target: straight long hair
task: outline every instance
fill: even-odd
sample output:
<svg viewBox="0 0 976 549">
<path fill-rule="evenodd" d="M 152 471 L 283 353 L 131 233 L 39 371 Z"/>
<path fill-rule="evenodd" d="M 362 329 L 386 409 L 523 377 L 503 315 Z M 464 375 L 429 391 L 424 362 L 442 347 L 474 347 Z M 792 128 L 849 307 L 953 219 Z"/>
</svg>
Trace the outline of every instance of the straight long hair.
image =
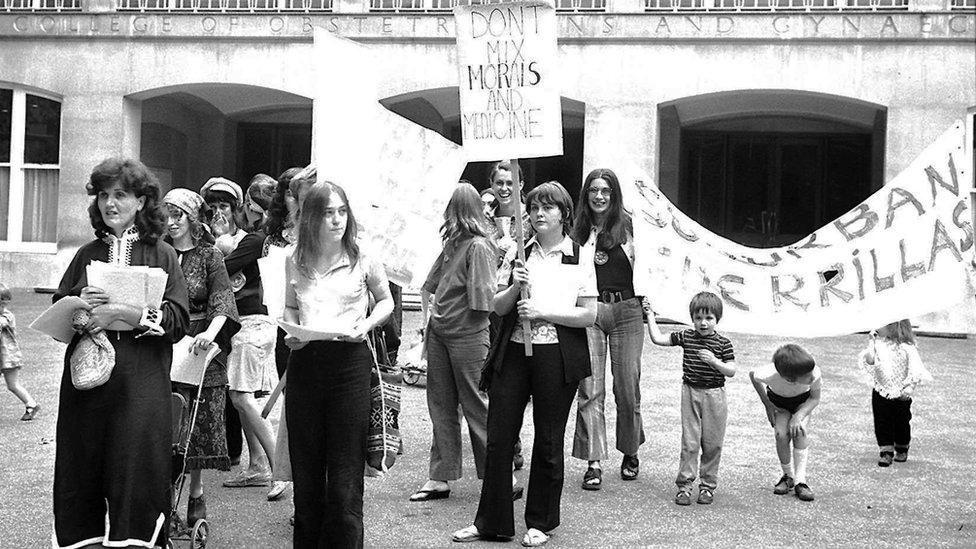
<svg viewBox="0 0 976 549">
<path fill-rule="evenodd" d="M 591 185 L 597 179 L 601 179 L 606 182 L 611 192 L 609 206 L 600 231 L 597 237 L 597 247 L 605 250 L 613 248 L 626 242 L 633 230 L 631 216 L 624 208 L 621 190 L 618 177 L 612 170 L 604 168 L 592 170 L 586 177 L 579 194 L 573 231 L 573 239 L 580 243 L 586 242 L 597 223 L 596 216 L 590 207 L 588 198 Z"/>
<path fill-rule="evenodd" d="M 916 342 L 915 336 L 910 322 L 907 318 L 902 320 L 890 323 L 880 329 L 879 333 L 883 338 L 888 339 L 900 344 L 910 344 L 914 345 Z"/>
<path fill-rule="evenodd" d="M 301 207 L 298 226 L 298 239 L 294 255 L 294 260 L 300 272 L 305 276 L 310 278 L 314 276 L 314 267 L 322 255 L 321 228 L 325 220 L 326 210 L 334 192 L 339 196 L 347 209 L 347 224 L 340 243 L 350 260 L 350 264 L 354 266 L 359 259 L 360 251 L 357 241 L 357 224 L 345 192 L 340 186 L 328 181 L 321 181 L 312 185 L 308 190 Z"/>
<path fill-rule="evenodd" d="M 454 190 L 444 212 L 444 222 L 440 229 L 442 241 L 445 245 L 464 239 L 470 238 L 475 236 L 488 237 L 488 231 L 483 211 L 483 205 L 480 195 L 472 184 L 465 182 L 460 182 Z"/>
</svg>

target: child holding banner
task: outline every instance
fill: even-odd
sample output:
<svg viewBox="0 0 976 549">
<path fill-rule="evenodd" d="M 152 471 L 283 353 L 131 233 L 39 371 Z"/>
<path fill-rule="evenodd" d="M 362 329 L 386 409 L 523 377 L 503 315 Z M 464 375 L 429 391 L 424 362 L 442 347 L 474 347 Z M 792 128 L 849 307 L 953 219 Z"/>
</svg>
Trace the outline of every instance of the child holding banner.
<svg viewBox="0 0 976 549">
<path fill-rule="evenodd" d="M 699 469 L 699 451 L 701 454 L 701 477 L 698 504 L 712 504 L 717 482 L 717 475 L 725 434 L 727 415 L 727 402 L 724 378 L 734 376 L 736 370 L 732 343 L 729 339 L 716 332 L 715 328 L 723 314 L 723 303 L 716 294 L 701 291 L 690 300 L 689 309 L 694 328 L 663 335 L 656 323 L 652 311 L 648 303 L 648 332 L 653 343 L 663 346 L 679 346 L 683 347 L 681 405 L 682 440 L 675 504 L 691 505 L 691 488 Z"/>
<path fill-rule="evenodd" d="M 796 344 L 786 344 L 777 349 L 772 358 L 773 363 L 750 371 L 750 379 L 764 406 L 770 425 L 774 428 L 777 453 L 782 467 L 783 475 L 774 487 L 773 494 L 785 495 L 792 489 L 800 501 L 814 501 L 814 494 L 806 483 L 806 470 L 809 447 L 807 424 L 812 410 L 820 403 L 822 375 L 812 356 Z M 796 464 L 795 475 L 792 461 Z M 791 442 L 793 459 L 791 462 Z"/>
<path fill-rule="evenodd" d="M 931 376 L 924 367 L 915 344 L 915 338 L 909 320 L 905 319 L 879 328 L 876 332 L 872 332 L 868 347 L 858 355 L 861 368 L 870 376 L 873 385 L 872 398 L 872 409 L 876 439 L 880 450 L 878 466 L 887 468 L 893 461 L 906 462 L 912 433 L 910 428 L 912 396 L 918 384 L 924 381 L 931 381 Z"/>
</svg>

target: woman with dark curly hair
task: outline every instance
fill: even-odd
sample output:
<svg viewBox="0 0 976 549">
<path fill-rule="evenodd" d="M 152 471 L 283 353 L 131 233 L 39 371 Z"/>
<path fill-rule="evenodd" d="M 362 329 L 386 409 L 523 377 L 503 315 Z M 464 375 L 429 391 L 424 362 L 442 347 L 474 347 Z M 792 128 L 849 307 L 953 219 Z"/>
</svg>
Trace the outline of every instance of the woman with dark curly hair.
<svg viewBox="0 0 976 549">
<path fill-rule="evenodd" d="M 104 332 L 115 351 L 115 364 L 109 379 L 102 385 L 86 390 L 76 389 L 71 380 L 70 362 L 81 335 L 76 335 L 67 348 L 60 392 L 53 496 L 54 518 L 53 546 L 58 547 L 81 547 L 94 544 L 116 547 L 166 546 L 166 522 L 171 508 L 171 385 L 169 375 L 173 343 L 182 338 L 188 324 L 187 289 L 175 250 L 161 239 L 165 224 L 157 180 L 140 161 L 111 157 L 94 168 L 86 188 L 93 199 L 88 210 L 97 239 L 81 247 L 70 263 L 54 296 L 54 302 L 68 295 L 78 296 L 90 306 L 91 320 L 85 331 L 89 333 Z M 169 275 L 159 309 L 112 302 L 104 289 L 88 285 L 86 267 L 94 260 L 121 266 L 159 267 Z"/>
<path fill-rule="evenodd" d="M 214 239 L 206 226 L 208 209 L 202 197 L 196 192 L 183 188 L 177 188 L 168 192 L 163 199 L 168 215 L 168 240 L 175 248 L 187 283 L 190 321 L 187 334 L 195 339 L 191 352 L 206 354 L 213 345 L 217 345 L 221 351 L 207 367 L 200 392 L 200 404 L 187 452 L 187 468 L 190 478 L 186 520 L 191 527 L 199 519 L 207 518 L 201 473 L 202 469 L 231 470 L 225 430 L 225 418 L 227 374 L 227 357 L 230 351 L 230 339 L 240 328 L 236 304 L 221 252 L 213 245 Z M 197 386 L 174 382 L 173 390 L 191 402 L 197 398 Z M 189 429 L 190 418 L 186 417 L 184 429 Z"/>
</svg>

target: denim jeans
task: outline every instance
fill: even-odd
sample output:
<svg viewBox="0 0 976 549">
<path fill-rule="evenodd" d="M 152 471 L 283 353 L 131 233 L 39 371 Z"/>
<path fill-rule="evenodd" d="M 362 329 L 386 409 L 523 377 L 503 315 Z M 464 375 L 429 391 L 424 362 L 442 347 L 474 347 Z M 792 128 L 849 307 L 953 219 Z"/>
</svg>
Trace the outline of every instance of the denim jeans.
<svg viewBox="0 0 976 549">
<path fill-rule="evenodd" d="M 293 540 L 295 549 L 323 547 L 362 548 L 364 542 L 363 523 L 363 498 L 367 435 L 370 409 L 370 373 L 373 360 L 365 343 L 328 342 L 317 341 L 292 352 L 289 361 L 285 399 L 294 493 L 295 519 Z"/>
<path fill-rule="evenodd" d="M 482 368 L 488 351 L 488 330 L 466 336 L 456 337 L 441 337 L 435 329 L 428 328 L 427 352 L 428 356 L 427 379 L 427 401 L 433 432 L 429 469 L 429 478 L 433 480 L 446 481 L 456 480 L 462 477 L 462 440 L 459 407 L 467 423 L 478 479 L 483 478 L 487 438 L 488 399 L 486 394 L 478 390 Z"/>
<path fill-rule="evenodd" d="M 689 490 L 699 472 L 699 451 L 701 455 L 700 487 L 714 490 L 717 485 L 717 477 L 726 428 L 727 416 L 726 388 L 696 388 L 683 383 L 681 391 L 681 417 L 682 433 L 679 469 L 676 482 L 679 489 Z"/>
<path fill-rule="evenodd" d="M 581 381 L 578 389 L 576 427 L 572 455 L 577 458 L 588 460 L 602 460 L 608 458 L 605 412 L 607 350 L 609 345 L 610 364 L 613 380 L 613 390 L 617 413 L 616 430 L 616 449 L 626 455 L 634 455 L 645 440 L 640 407 L 641 398 L 640 391 L 641 355 L 644 338 L 642 309 L 639 299 L 634 298 L 615 303 L 599 303 L 595 325 L 586 329 L 593 374 Z"/>
</svg>

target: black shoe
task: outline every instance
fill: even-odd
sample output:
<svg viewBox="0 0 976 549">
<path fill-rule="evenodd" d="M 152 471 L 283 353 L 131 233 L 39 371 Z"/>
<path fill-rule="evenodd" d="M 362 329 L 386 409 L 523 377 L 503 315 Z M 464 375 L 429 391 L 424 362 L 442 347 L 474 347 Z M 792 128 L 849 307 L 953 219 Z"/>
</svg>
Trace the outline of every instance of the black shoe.
<svg viewBox="0 0 976 549">
<path fill-rule="evenodd" d="M 881 451 L 879 455 L 878 466 L 881 467 L 887 467 L 891 465 L 894 457 L 894 453 L 890 451 Z"/>
<path fill-rule="evenodd" d="M 206 503 L 203 495 L 200 496 L 196 498 L 192 497 L 188 497 L 187 510 L 187 520 L 188 526 L 192 527 L 199 520 L 207 519 Z"/>
<path fill-rule="evenodd" d="M 802 501 L 814 501 L 814 495 L 812 490 L 807 484 L 803 483 L 797 483 L 794 488 L 794 491 L 797 498 Z"/>
<path fill-rule="evenodd" d="M 777 495 L 784 495 L 790 492 L 794 487 L 794 480 L 791 476 L 784 474 L 774 487 L 773 493 Z"/>
<path fill-rule="evenodd" d="M 906 462 L 908 458 L 908 447 L 901 447 L 895 446 L 895 452 L 893 460 L 896 462 Z"/>
</svg>

